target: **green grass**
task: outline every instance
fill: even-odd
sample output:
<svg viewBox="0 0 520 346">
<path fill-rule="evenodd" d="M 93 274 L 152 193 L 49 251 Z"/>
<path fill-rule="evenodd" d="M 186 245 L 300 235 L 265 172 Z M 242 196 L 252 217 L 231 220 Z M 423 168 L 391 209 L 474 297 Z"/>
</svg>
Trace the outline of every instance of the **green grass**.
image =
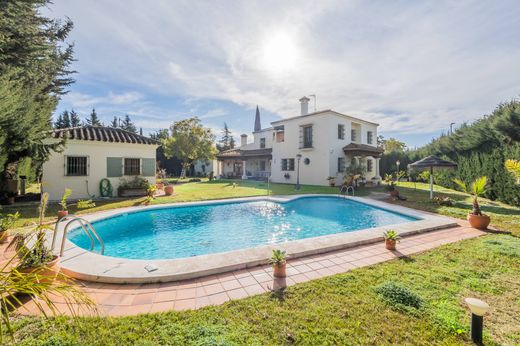
<svg viewBox="0 0 520 346">
<path fill-rule="evenodd" d="M 400 192 L 400 194 L 407 197 L 407 201 L 388 201 L 388 202 L 405 206 L 410 208 L 422 210 L 462 219 L 466 219 L 467 214 L 471 209 L 472 197 L 464 193 L 434 185 L 434 196 L 440 196 L 449 197 L 455 202 L 453 206 L 441 206 L 429 199 L 429 185 L 425 183 L 418 183 L 400 182 L 397 188 Z M 479 199 L 482 211 L 491 217 L 491 225 L 496 228 L 505 231 L 513 232 L 515 234 L 520 235 L 520 209 L 497 201 L 492 201 L 485 199 Z"/>
<path fill-rule="evenodd" d="M 444 246 L 426 253 L 292 286 L 281 295 L 265 294 L 229 302 L 221 306 L 207 307 L 195 311 L 173 312 L 117 318 L 80 318 L 75 325 L 72 318 L 60 318 L 50 322 L 34 317 L 20 317 L 15 322 L 17 345 L 259 345 L 338 345 L 447 345 L 470 344 L 469 337 L 470 316 L 463 302 L 464 297 L 472 296 L 483 299 L 491 305 L 491 310 L 485 321 L 485 344 L 490 345 L 518 345 L 520 339 L 520 239 L 506 235 L 487 235 L 482 237 Z M 420 298 L 421 304 L 405 309 L 392 305 L 392 301 L 378 292 L 384 283 L 394 283 L 406 289 L 392 289 L 393 295 L 410 292 Z"/>
</svg>

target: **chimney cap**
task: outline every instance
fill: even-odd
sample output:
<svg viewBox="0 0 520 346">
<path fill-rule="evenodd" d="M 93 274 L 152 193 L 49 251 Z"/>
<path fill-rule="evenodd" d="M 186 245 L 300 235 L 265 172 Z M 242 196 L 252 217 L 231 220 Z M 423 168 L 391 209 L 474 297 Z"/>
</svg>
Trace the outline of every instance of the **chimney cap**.
<svg viewBox="0 0 520 346">
<path fill-rule="evenodd" d="M 300 102 L 305 101 L 310 101 L 310 100 L 307 96 L 303 96 L 303 97 L 299 99 Z"/>
<path fill-rule="evenodd" d="M 245 134 L 241 134 L 241 137 L 246 137 L 249 135 Z"/>
</svg>

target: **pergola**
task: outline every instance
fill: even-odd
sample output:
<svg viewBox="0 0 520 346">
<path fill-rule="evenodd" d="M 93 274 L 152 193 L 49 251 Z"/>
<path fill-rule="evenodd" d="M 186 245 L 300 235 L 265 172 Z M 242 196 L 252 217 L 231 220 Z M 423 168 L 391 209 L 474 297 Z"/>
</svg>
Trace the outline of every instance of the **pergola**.
<svg viewBox="0 0 520 346">
<path fill-rule="evenodd" d="M 433 199 L 433 169 L 436 168 L 457 168 L 457 164 L 439 158 L 439 157 L 432 155 L 427 157 L 408 165 L 408 168 L 414 168 L 420 170 L 424 170 L 429 168 L 430 174 L 430 199 Z"/>
</svg>

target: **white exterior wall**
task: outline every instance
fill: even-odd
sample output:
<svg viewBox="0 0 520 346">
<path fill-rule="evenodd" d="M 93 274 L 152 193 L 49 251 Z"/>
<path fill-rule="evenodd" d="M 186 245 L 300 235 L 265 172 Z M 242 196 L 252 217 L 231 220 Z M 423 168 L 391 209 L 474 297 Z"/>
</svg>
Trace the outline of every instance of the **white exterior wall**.
<svg viewBox="0 0 520 346">
<path fill-rule="evenodd" d="M 156 151 L 157 145 L 122 143 L 118 143 L 95 141 L 68 140 L 65 148 L 63 152 L 59 153 L 54 152 L 43 165 L 42 191 L 49 193 L 50 200 L 60 200 L 65 188 L 71 188 L 72 192 L 71 199 L 84 199 L 100 196 L 99 188 L 100 180 L 107 177 L 107 157 L 138 158 L 156 158 Z M 65 156 L 89 156 L 89 172 L 88 176 L 65 176 Z M 113 195 L 117 197 L 117 188 L 121 178 L 117 177 L 108 178 L 112 184 L 113 190 Z M 151 177 L 145 177 L 151 184 L 155 184 L 155 176 Z M 130 178 L 134 176 L 128 177 L 123 176 L 123 178 Z M 87 190 L 87 181 L 88 183 L 88 193 Z"/>
<path fill-rule="evenodd" d="M 336 175 L 338 184 L 342 182 L 343 174 L 338 172 L 337 165 L 338 157 L 345 157 L 346 167 L 350 162 L 351 158 L 344 156 L 343 147 L 351 143 L 351 123 L 361 124 L 360 137 L 362 141 L 357 141 L 358 144 L 367 144 L 367 131 L 373 131 L 373 141 L 372 146 L 377 147 L 377 125 L 337 114 L 333 112 L 326 112 L 299 118 L 295 118 L 280 122 L 276 122 L 276 126 L 284 125 L 285 139 L 282 143 L 273 142 L 273 156 L 271 168 L 271 180 L 274 182 L 295 184 L 297 179 L 297 161 L 296 156 L 299 152 L 302 156 L 300 163 L 300 183 L 311 185 L 328 185 L 327 177 Z M 313 149 L 300 149 L 300 128 L 304 125 L 313 125 Z M 281 159 L 295 158 L 295 171 L 281 171 Z M 338 124 L 342 124 L 346 127 L 344 139 L 338 139 Z M 373 172 L 367 173 L 366 178 L 371 179 L 376 173 L 376 161 L 374 160 Z M 307 166 L 304 162 L 306 158 L 311 160 Z M 287 173 L 291 176 L 288 180 L 283 176 Z M 362 159 L 361 163 L 366 165 L 366 161 Z"/>
<path fill-rule="evenodd" d="M 252 143 L 248 145 L 248 149 L 261 149 L 260 145 L 260 141 L 261 137 L 266 139 L 266 143 L 265 148 L 272 148 L 273 142 L 273 133 L 274 133 L 273 129 L 263 129 L 263 130 L 256 132 L 253 133 L 253 139 L 254 139 L 253 143 Z"/>
<path fill-rule="evenodd" d="M 209 173 L 213 171 L 215 177 L 219 174 L 220 174 L 219 167 L 218 163 L 216 159 L 212 160 L 198 160 L 193 163 L 195 175 L 209 175 Z"/>
</svg>

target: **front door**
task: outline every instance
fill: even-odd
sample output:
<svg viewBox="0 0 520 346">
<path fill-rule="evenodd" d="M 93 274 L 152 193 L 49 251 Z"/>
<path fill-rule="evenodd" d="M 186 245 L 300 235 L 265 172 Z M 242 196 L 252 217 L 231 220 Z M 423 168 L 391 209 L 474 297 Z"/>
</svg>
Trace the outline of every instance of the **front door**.
<svg viewBox="0 0 520 346">
<path fill-rule="evenodd" d="M 242 162 L 234 162 L 233 171 L 235 176 L 239 177 L 242 176 L 242 172 L 243 166 Z"/>
</svg>

